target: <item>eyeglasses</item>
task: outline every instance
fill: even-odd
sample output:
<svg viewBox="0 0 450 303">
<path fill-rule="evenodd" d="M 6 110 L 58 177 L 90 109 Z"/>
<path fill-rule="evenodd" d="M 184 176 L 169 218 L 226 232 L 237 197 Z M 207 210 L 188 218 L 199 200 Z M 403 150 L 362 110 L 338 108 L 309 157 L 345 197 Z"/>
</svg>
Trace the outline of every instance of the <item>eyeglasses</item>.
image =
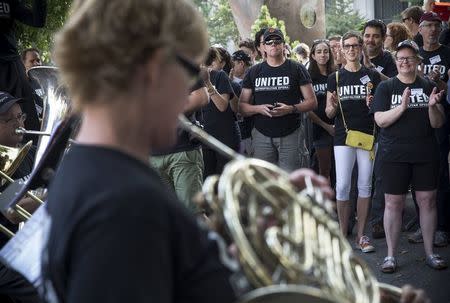
<svg viewBox="0 0 450 303">
<path fill-rule="evenodd" d="M 200 67 L 196 64 L 195 63 L 179 54 L 175 54 L 175 57 L 177 61 L 186 71 L 191 78 L 192 78 L 193 82 L 197 81 L 199 77 L 200 71 Z"/>
<path fill-rule="evenodd" d="M 6 119 L 0 119 L 0 123 L 1 122 L 5 124 L 9 124 L 14 121 L 14 122 L 17 121 L 20 123 L 22 123 L 26 120 L 27 116 L 26 113 L 21 113 L 16 116 L 17 117 Z"/>
<path fill-rule="evenodd" d="M 415 56 L 410 56 L 408 57 L 396 57 L 396 61 L 399 62 L 403 63 L 404 62 L 413 62 L 418 58 Z"/>
<path fill-rule="evenodd" d="M 343 48 L 346 50 L 350 50 L 351 48 L 356 49 L 357 49 L 362 45 L 358 44 L 347 44 L 343 45 Z"/>
<path fill-rule="evenodd" d="M 269 46 L 274 45 L 279 45 L 283 43 L 283 40 L 279 39 L 274 39 L 276 40 L 269 40 L 264 42 L 264 44 Z"/>
<path fill-rule="evenodd" d="M 441 24 L 436 22 L 432 23 L 430 23 L 421 25 L 420 27 L 432 28 L 433 27 L 437 29 L 441 29 Z"/>
<path fill-rule="evenodd" d="M 315 39 L 314 41 L 313 39 L 313 44 L 323 43 L 327 43 L 331 42 L 327 39 Z"/>
</svg>

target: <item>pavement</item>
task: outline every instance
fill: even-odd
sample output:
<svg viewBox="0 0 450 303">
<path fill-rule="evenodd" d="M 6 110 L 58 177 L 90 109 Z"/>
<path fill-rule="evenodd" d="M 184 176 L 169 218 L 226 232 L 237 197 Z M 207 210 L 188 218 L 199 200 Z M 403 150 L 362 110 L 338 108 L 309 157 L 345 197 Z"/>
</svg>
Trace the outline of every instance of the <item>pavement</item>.
<svg viewBox="0 0 450 303">
<path fill-rule="evenodd" d="M 416 228 L 412 228 L 411 231 L 406 231 L 401 233 L 397 257 L 398 268 L 396 272 L 392 274 L 385 274 L 380 271 L 381 264 L 387 252 L 387 248 L 385 239 L 371 239 L 372 243 L 376 248 L 376 252 L 365 254 L 355 249 L 355 253 L 363 258 L 369 265 L 379 281 L 385 283 L 400 287 L 406 284 L 410 284 L 415 287 L 424 289 L 427 294 L 431 299 L 433 303 L 450 303 L 450 268 L 438 271 L 431 268 L 425 265 L 425 256 L 423 243 L 417 244 L 412 244 L 408 242 L 407 237 L 410 233 L 414 232 Z M 408 195 L 406 206 L 404 221 L 403 223 L 411 221 L 416 216 L 415 211 L 411 197 Z M 450 265 L 450 246 L 440 248 L 435 248 L 434 252 L 440 254 Z M 350 243 L 354 243 L 354 234 L 348 238 Z M 369 237 L 372 234 L 368 233 Z"/>
</svg>

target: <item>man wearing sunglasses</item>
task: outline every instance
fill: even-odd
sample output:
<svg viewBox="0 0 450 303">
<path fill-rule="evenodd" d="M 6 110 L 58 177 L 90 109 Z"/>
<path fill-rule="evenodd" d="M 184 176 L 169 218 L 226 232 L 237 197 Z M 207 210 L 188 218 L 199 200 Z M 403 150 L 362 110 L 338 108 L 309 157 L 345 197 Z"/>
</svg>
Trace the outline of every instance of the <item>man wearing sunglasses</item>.
<svg viewBox="0 0 450 303">
<path fill-rule="evenodd" d="M 264 49 L 267 56 L 267 60 L 252 67 L 246 75 L 243 82 L 243 87 L 240 98 L 240 110 L 243 116 L 254 116 L 254 128 L 252 132 L 252 139 L 255 157 L 274 163 L 288 171 L 292 171 L 300 166 L 299 148 L 300 144 L 300 128 L 301 124 L 300 113 L 306 112 L 316 108 L 317 102 L 311 83 L 310 77 L 304 66 L 294 61 L 284 58 L 284 35 L 278 28 L 268 28 L 264 34 Z"/>
</svg>

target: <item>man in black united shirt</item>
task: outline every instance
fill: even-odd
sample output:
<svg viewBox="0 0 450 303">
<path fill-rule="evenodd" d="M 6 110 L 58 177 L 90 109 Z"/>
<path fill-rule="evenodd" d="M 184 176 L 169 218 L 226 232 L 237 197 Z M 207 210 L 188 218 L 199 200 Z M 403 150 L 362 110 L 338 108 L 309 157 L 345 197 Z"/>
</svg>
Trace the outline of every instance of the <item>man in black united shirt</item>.
<svg viewBox="0 0 450 303">
<path fill-rule="evenodd" d="M 283 52 L 284 48 L 284 37 L 281 31 L 275 28 L 268 28 L 264 34 L 264 47 L 267 57 L 266 61 L 256 65 L 251 68 L 244 79 L 242 92 L 240 98 L 240 111 L 245 116 L 254 116 L 254 128 L 252 132 L 252 140 L 255 157 L 274 163 L 286 170 L 291 171 L 299 167 L 300 163 L 299 149 L 300 145 L 300 112 L 307 112 L 316 108 L 317 102 L 308 72 L 302 65 L 294 61 L 285 59 Z"/>
<path fill-rule="evenodd" d="M 0 0 L 0 90 L 7 91 L 16 97 L 20 97 L 24 99 L 23 108 L 24 112 L 29 116 L 25 125 L 26 129 L 39 130 L 40 126 L 33 99 L 32 89 L 29 84 L 26 76 L 24 67 L 17 50 L 17 43 L 14 30 L 15 20 L 27 25 L 35 27 L 42 27 L 45 25 L 46 13 L 46 0 L 34 0 L 32 9 L 27 8 L 23 3 L 16 0 Z"/>
<path fill-rule="evenodd" d="M 364 26 L 362 34 L 363 35 L 364 47 L 366 50 L 363 63 L 367 67 L 372 67 L 376 69 L 381 75 L 382 80 L 395 76 L 397 73 L 397 71 L 394 60 L 390 52 L 383 49 L 384 41 L 386 37 L 386 25 L 380 20 L 369 20 Z"/>
<path fill-rule="evenodd" d="M 424 76 L 435 82 L 438 88 L 447 91 L 448 72 L 450 67 L 450 48 L 439 43 L 439 36 L 442 29 L 441 20 L 437 14 L 433 12 L 425 12 L 420 19 L 419 31 L 423 39 L 423 47 L 420 48 L 419 53 L 422 58 L 422 68 Z M 447 234 L 449 227 L 447 222 L 449 217 L 449 208 L 447 207 L 450 189 L 448 173 L 448 165 L 447 156 L 450 149 L 450 145 L 448 136 L 449 130 L 448 116 L 449 110 L 449 105 L 445 102 L 442 103 L 446 112 L 447 120 L 444 126 L 435 130 L 439 145 L 440 153 L 440 165 L 438 191 L 437 195 L 438 223 L 434 241 L 435 246 L 446 246 L 448 242 Z M 422 242 L 420 230 L 410 238 L 410 242 Z M 443 100 L 447 98 L 444 96 Z"/>
</svg>

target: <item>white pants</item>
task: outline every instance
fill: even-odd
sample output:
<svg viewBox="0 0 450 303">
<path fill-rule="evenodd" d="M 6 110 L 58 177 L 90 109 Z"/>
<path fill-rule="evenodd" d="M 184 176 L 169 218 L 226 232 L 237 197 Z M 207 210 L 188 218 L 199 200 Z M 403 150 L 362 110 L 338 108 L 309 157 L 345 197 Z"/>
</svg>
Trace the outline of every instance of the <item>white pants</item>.
<svg viewBox="0 0 450 303">
<path fill-rule="evenodd" d="M 362 198 L 366 198 L 371 196 L 372 180 L 373 160 L 370 159 L 370 151 L 368 151 L 357 148 L 346 146 L 334 146 L 335 163 L 336 173 L 336 199 L 340 201 L 348 201 L 351 188 L 351 180 L 353 168 L 356 160 L 358 165 L 358 178 L 357 182 L 358 192 L 358 196 Z"/>
</svg>

